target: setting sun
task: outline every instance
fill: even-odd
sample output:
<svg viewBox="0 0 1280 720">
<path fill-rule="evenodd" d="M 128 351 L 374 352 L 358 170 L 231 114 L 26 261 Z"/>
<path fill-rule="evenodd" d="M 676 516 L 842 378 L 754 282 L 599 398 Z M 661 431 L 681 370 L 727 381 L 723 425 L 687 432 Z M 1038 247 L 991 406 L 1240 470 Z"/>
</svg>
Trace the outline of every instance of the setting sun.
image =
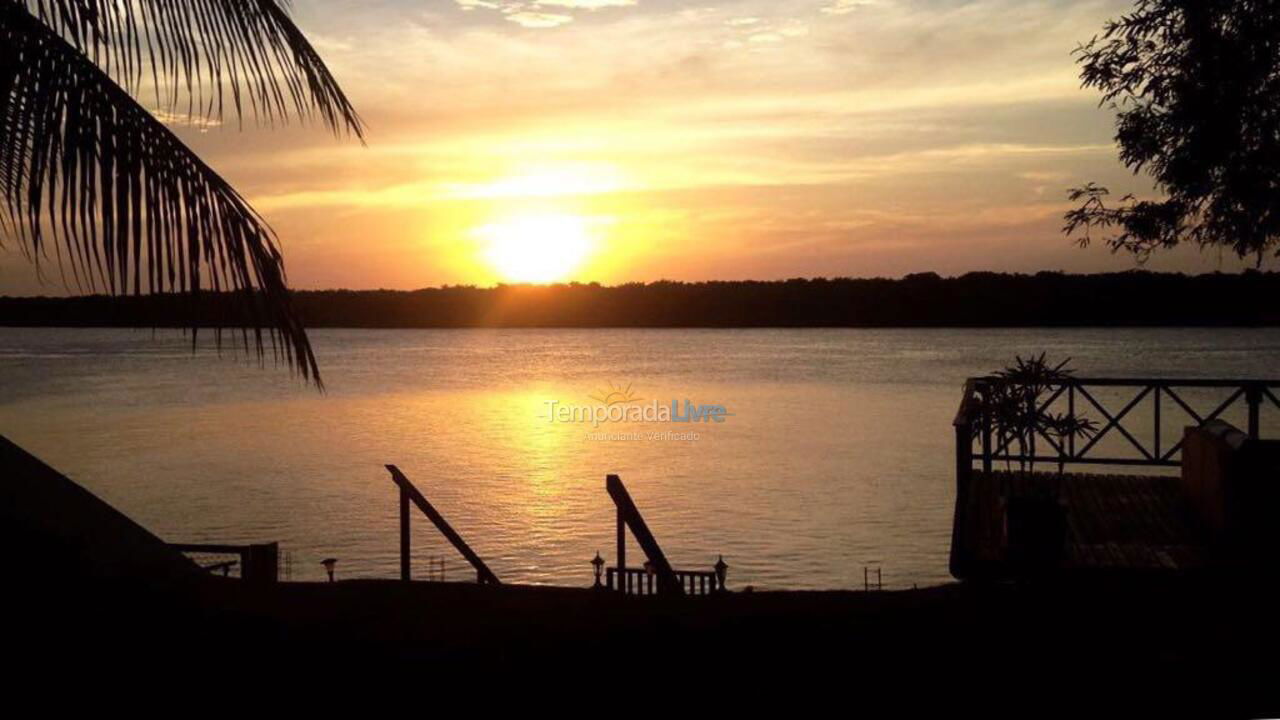
<svg viewBox="0 0 1280 720">
<path fill-rule="evenodd" d="M 564 280 L 579 267 L 592 250 L 594 243 L 588 219 L 577 215 L 558 213 L 517 216 L 476 228 L 475 234 L 486 242 L 483 251 L 486 261 L 506 280 L 514 282 L 547 283 Z"/>
</svg>

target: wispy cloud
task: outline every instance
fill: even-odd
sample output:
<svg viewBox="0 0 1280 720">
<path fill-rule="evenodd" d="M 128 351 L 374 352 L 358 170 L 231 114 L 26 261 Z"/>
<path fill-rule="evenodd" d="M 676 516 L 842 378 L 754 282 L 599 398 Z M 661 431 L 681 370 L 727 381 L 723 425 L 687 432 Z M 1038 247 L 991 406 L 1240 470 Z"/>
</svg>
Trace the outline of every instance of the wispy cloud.
<svg viewBox="0 0 1280 720">
<path fill-rule="evenodd" d="M 560 14 L 528 11 L 518 11 L 506 14 L 506 19 L 527 28 L 552 28 L 567 24 L 573 21 L 572 16 Z"/>
<path fill-rule="evenodd" d="M 199 129 L 203 132 L 222 125 L 223 121 L 216 117 L 206 117 L 200 113 L 190 114 L 159 109 L 150 109 L 151 115 L 164 124 L 176 127 L 190 127 Z"/>
<path fill-rule="evenodd" d="M 835 0 L 830 4 L 820 8 L 820 12 L 831 15 L 842 15 L 851 13 L 863 8 L 884 4 L 884 0 Z"/>
<path fill-rule="evenodd" d="M 495 11 L 503 16 L 508 21 L 526 28 L 556 28 L 573 22 L 575 15 L 567 14 L 576 11 L 595 11 L 607 8 L 619 8 L 637 5 L 637 0 L 454 0 L 463 10 L 472 11 L 477 9 Z"/>
<path fill-rule="evenodd" d="M 217 131 L 197 136 L 200 151 L 262 210 L 287 242 L 292 276 L 302 285 L 411 286 L 477 280 L 450 261 L 471 229 L 521 207 L 617 217 L 613 231 L 626 234 L 628 276 L 601 275 L 600 280 L 879 273 L 1023 266 L 1098 269 L 1124 263 L 1106 254 L 1073 254 L 1058 233 L 1066 187 L 1096 178 L 1118 192 L 1145 191 L 1114 159 L 1112 118 L 1096 107 L 1097 95 L 1081 90 L 1070 50 L 1133 0 L 818 0 L 685 3 L 675 0 L 455 0 L 388 23 L 390 2 L 362 12 L 299 12 L 307 34 L 338 39 L 323 51 L 372 128 L 368 147 L 338 146 L 322 134 Z M 607 166 L 619 168 L 616 179 L 582 172 L 546 179 L 565 168 Z M 354 261 L 353 238 L 380 250 Z"/>
<path fill-rule="evenodd" d="M 532 4 L 540 6 L 550 6 L 567 8 L 592 10 L 601 8 L 633 6 L 637 4 L 636 0 L 538 0 Z"/>
</svg>

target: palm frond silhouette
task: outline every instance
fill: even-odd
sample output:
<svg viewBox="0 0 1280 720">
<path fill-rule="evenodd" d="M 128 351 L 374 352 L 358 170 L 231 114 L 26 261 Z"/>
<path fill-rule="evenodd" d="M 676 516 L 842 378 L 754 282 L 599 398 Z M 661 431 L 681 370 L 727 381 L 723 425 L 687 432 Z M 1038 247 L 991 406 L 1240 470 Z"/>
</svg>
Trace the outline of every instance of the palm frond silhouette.
<svg viewBox="0 0 1280 720">
<path fill-rule="evenodd" d="M 82 291 L 117 294 L 176 293 L 195 299 L 207 291 L 226 293 L 237 301 L 243 346 L 263 357 L 268 339 L 274 355 L 320 387 L 320 372 L 307 335 L 291 306 L 277 236 L 245 199 L 136 99 L 149 81 L 158 111 L 205 121 L 221 121 L 225 113 L 273 126 L 294 120 L 323 123 L 331 132 L 363 138 L 363 123 L 313 48 L 291 20 L 281 0 L 0 0 L 0 243 L 14 241 L 39 272 L 44 261 L 56 264 L 64 284 Z"/>
</svg>

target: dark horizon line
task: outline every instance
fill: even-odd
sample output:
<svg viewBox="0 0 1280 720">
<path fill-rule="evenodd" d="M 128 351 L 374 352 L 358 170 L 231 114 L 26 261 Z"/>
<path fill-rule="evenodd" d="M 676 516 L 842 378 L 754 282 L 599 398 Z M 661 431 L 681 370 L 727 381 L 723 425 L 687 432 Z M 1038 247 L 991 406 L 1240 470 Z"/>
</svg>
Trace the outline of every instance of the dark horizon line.
<svg viewBox="0 0 1280 720">
<path fill-rule="evenodd" d="M 334 330 L 360 330 L 381 331 L 414 330 L 467 331 L 473 330 L 532 331 L 555 330 L 634 330 L 638 331 L 683 330 L 865 330 L 1029 330 L 1052 329 L 1056 330 L 1159 329 L 1188 330 L 1239 329 L 1270 329 L 1280 327 L 1280 320 L 1259 323 L 1239 324 L 1172 324 L 1168 323 L 1124 324 L 979 324 L 971 325 L 949 324 L 845 325 L 691 325 L 687 324 L 655 325 L 450 325 L 424 326 L 396 325 L 307 325 L 307 331 Z M 153 330 L 191 331 L 190 325 L 174 324 L 150 325 L 137 324 L 63 325 L 39 324 L 23 324 L 0 320 L 0 328 L 68 330 L 109 329 L 148 331 Z M 202 326 L 198 328 L 202 333 L 220 331 L 231 333 L 241 331 L 241 326 Z"/>
<path fill-rule="evenodd" d="M 415 293 L 444 290 L 462 290 L 493 291 L 503 289 L 547 289 L 581 287 L 611 289 L 659 286 L 762 285 L 797 283 L 848 283 L 879 282 L 892 283 L 933 280 L 953 281 L 976 277 L 997 278 L 1097 278 L 1147 276 L 1179 278 L 1270 276 L 1280 275 L 1280 270 L 1245 268 L 1238 270 L 1217 270 L 1191 273 L 1180 271 L 1155 271 L 1138 267 L 1119 271 L 1073 272 L 1058 270 L 1042 270 L 1031 272 L 1010 272 L 991 270 L 974 270 L 956 274 L 942 275 L 933 271 L 910 272 L 900 276 L 801 276 L 771 279 L 720 279 L 680 280 L 664 278 L 644 281 L 625 281 L 607 285 L 600 282 L 575 280 L 549 283 L 517 282 L 499 282 L 489 285 L 466 283 L 449 283 L 408 289 L 381 287 L 352 288 L 346 287 L 308 288 L 290 287 L 289 292 L 293 294 L 322 293 Z M 0 294 L 0 300 L 65 300 L 83 298 L 142 298 L 160 296 L 187 295 L 185 291 L 173 290 L 136 295 L 131 293 L 115 294 L 99 291 L 82 294 L 50 294 L 18 295 Z M 220 293 L 207 288 L 201 291 L 208 296 Z"/>
<path fill-rule="evenodd" d="M 949 280 L 932 273 L 913 274 L 899 280 L 875 279 L 680 282 L 670 281 L 603 286 L 596 284 L 525 285 L 488 288 L 457 286 L 418 290 L 345 290 L 293 291 L 290 304 L 306 327 L 654 328 L 909 327 L 1159 327 L 1280 326 L 1280 272 L 1188 274 L 1131 271 L 1122 273 L 1072 275 L 1052 272 L 1025 274 L 971 273 Z M 82 296 L 55 298 L 0 298 L 0 326 L 251 327 L 267 315 L 262 301 L 226 294 L 205 293 L 200 295 Z"/>
</svg>

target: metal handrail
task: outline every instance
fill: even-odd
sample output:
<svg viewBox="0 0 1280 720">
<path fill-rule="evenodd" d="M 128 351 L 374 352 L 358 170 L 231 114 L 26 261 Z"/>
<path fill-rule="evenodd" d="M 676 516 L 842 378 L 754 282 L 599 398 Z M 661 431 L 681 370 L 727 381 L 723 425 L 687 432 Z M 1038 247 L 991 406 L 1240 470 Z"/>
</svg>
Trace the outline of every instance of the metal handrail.
<svg viewBox="0 0 1280 720">
<path fill-rule="evenodd" d="M 1074 438 L 1069 438 L 1064 447 L 1052 437 L 1036 434 L 1057 454 L 1013 453 L 1008 440 L 1002 444 L 992 443 L 990 421 L 983 404 L 994 385 L 1012 382 L 1004 378 L 988 376 L 968 379 L 964 386 L 961 402 L 953 424 L 957 429 L 958 463 L 963 455 L 982 461 L 984 470 L 990 470 L 992 462 L 1054 462 L 1066 464 L 1088 464 L 1146 466 L 1179 466 L 1176 457 L 1182 448 L 1181 440 L 1165 448 L 1161 443 L 1162 399 L 1171 400 L 1197 427 L 1218 418 L 1242 401 L 1248 406 L 1247 435 L 1256 439 L 1261 437 L 1261 407 L 1268 401 L 1280 409 L 1280 380 L 1180 378 L 1072 378 L 1043 383 L 1051 392 L 1041 404 L 1042 411 L 1066 396 L 1069 416 L 1076 417 L 1078 403 L 1089 412 L 1101 415 L 1102 428 L 1078 448 Z M 1180 395 L 1180 391 L 1195 388 L 1219 388 L 1233 391 L 1215 407 L 1202 414 Z M 1153 408 L 1149 445 L 1138 438 L 1124 422 L 1131 412 L 1149 399 Z M 1089 455 L 1102 439 L 1113 432 L 1124 437 L 1139 455 L 1126 457 Z M 1109 408 L 1089 390 L 1100 387 L 1135 388 L 1135 395 L 1119 409 Z M 979 452 L 975 453 L 973 440 L 979 440 Z M 964 453 L 960 446 L 967 443 L 968 447 Z"/>
</svg>

